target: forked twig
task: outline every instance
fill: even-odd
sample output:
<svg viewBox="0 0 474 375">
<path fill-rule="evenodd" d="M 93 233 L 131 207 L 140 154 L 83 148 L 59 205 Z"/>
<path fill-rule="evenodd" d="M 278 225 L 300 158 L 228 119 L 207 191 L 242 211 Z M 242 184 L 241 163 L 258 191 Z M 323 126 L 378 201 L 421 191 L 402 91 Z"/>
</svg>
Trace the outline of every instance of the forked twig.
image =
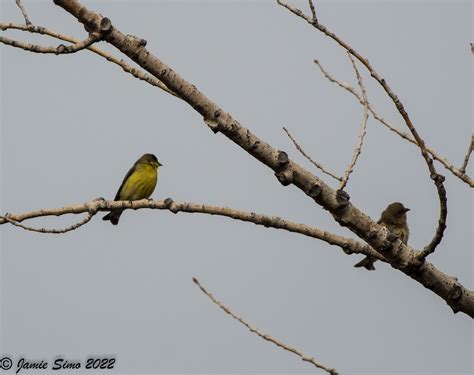
<svg viewBox="0 0 474 375">
<path fill-rule="evenodd" d="M 291 347 L 276 339 L 269 335 L 262 332 L 257 328 L 245 320 L 234 313 L 227 307 L 217 299 L 201 285 L 197 278 L 193 277 L 193 281 L 208 298 L 215 304 L 234 319 L 241 323 L 246 327 L 253 333 L 265 340 L 271 342 L 281 348 L 285 350 L 293 353 L 300 357 L 304 361 L 308 362 L 332 375 L 338 375 L 338 372 L 334 369 L 324 365 L 312 357 L 307 356 L 299 350 L 293 347 Z"/>
<path fill-rule="evenodd" d="M 462 171 L 451 164 L 450 164 L 448 160 L 437 153 L 430 147 L 426 146 L 426 149 L 431 156 L 457 177 L 470 186 L 474 188 L 474 179 L 465 174 L 465 171 Z M 409 134 L 400 130 L 382 117 L 375 109 L 369 101 L 368 108 L 373 117 L 388 129 L 411 143 L 417 145 L 415 139 Z M 342 81 L 337 79 L 328 72 L 321 64 L 318 60 L 314 60 L 315 63 L 319 68 L 322 73 L 329 81 L 334 83 L 348 92 L 358 99 L 359 103 L 363 105 L 363 100 L 361 95 L 356 91 L 354 87 Z"/>
</svg>

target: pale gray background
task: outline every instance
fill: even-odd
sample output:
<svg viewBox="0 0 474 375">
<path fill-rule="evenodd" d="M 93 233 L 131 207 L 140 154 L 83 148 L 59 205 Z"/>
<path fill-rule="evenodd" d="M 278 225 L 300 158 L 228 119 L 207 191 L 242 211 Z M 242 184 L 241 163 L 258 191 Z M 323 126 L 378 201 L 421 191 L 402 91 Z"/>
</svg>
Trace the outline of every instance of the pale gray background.
<svg viewBox="0 0 474 375">
<path fill-rule="evenodd" d="M 384 264 L 371 273 L 351 267 L 360 257 L 344 255 L 340 249 L 307 237 L 216 217 L 143 210 L 124 214 L 118 228 L 97 218 L 79 230 L 61 236 L 31 233 L 6 225 L 2 226 L 2 315 L 0 355 L 50 361 L 58 355 L 83 361 L 89 354 L 115 354 L 119 373 L 217 372 L 222 373 L 310 373 L 316 369 L 250 333 L 218 309 L 190 281 L 196 275 L 216 296 L 263 330 L 346 373 L 472 373 L 473 321 L 463 314 L 454 315 L 441 298 Z M 213 135 L 188 105 L 124 73 L 121 69 L 88 52 L 65 56 L 38 55 L 1 45 L 2 212 L 17 212 L 84 202 L 100 196 L 112 198 L 129 166 L 144 152 L 154 152 L 164 164 L 155 197 L 223 205 L 277 215 L 347 235 L 353 234 L 339 227 L 328 214 L 294 187 L 281 187 L 271 171 L 220 135 Z M 86 5 L 108 17 L 121 31 L 145 38 L 151 50 L 258 135 L 310 168 L 280 129 L 286 125 L 315 159 L 341 174 L 352 155 L 363 110 L 350 95 L 325 81 L 312 61 L 316 57 L 337 77 L 356 85 L 349 59 L 334 43 L 272 1 L 85 1 Z M 320 20 L 367 56 L 400 96 L 424 140 L 456 164 L 462 160 L 472 131 L 472 57 L 468 48 L 472 37 L 472 5 L 470 1 L 353 2 L 317 2 Z M 363 154 L 347 188 L 354 203 L 376 219 L 389 201 L 402 200 L 410 209 L 411 244 L 419 249 L 431 239 L 437 220 L 438 205 L 435 190 L 418 150 L 371 120 Z M 430 260 L 469 287 L 473 288 L 472 190 L 439 167 L 447 177 L 449 220 L 444 240 Z M 33 22 L 77 37 L 86 35 L 75 19 L 50 2 L 24 1 Z M 403 126 L 392 104 L 364 71 L 369 97 L 385 117 Z M 1 0 L 1 21 L 24 22 L 13 1 Z M 77 216 L 32 221 L 28 224 L 61 227 L 81 219 Z M 18 38 L 57 45 L 48 38 L 8 32 Z M 293 1 L 307 11 L 307 1 Z"/>
</svg>

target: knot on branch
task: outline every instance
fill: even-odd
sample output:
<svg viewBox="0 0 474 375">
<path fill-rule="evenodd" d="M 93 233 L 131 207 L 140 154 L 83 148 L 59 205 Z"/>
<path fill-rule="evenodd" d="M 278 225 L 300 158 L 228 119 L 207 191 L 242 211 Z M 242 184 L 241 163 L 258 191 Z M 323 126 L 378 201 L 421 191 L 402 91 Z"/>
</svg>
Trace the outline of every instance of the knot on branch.
<svg viewBox="0 0 474 375">
<path fill-rule="evenodd" d="M 339 210 L 346 208 L 348 206 L 350 199 L 350 197 L 348 193 L 343 190 L 339 190 L 336 192 L 336 196 L 337 208 Z"/>
<path fill-rule="evenodd" d="M 430 176 L 431 179 L 436 183 L 442 184 L 445 180 L 445 177 L 443 175 L 436 173 L 431 173 Z"/>
<path fill-rule="evenodd" d="M 279 181 L 283 186 L 287 186 L 293 181 L 295 176 L 295 172 L 289 168 L 289 158 L 287 153 L 283 151 L 278 151 L 276 158 L 276 170 L 275 175 Z"/>
<path fill-rule="evenodd" d="M 279 151 L 277 157 L 277 162 L 279 167 L 284 167 L 289 162 L 289 158 L 287 153 L 283 151 Z"/>
<path fill-rule="evenodd" d="M 164 201 L 164 205 L 168 210 L 174 202 L 172 198 L 169 197 L 165 199 Z"/>
<path fill-rule="evenodd" d="M 320 185 L 318 184 L 314 184 L 308 189 L 307 193 L 310 197 L 314 199 L 318 197 L 321 192 L 322 189 Z"/>
<path fill-rule="evenodd" d="M 459 285 L 455 283 L 451 289 L 449 293 L 449 299 L 452 301 L 456 301 L 460 299 L 462 295 L 462 289 Z"/>
<path fill-rule="evenodd" d="M 260 142 L 259 141 L 255 141 L 250 148 L 250 151 L 254 152 L 254 151 L 258 149 L 260 145 Z"/>
<path fill-rule="evenodd" d="M 56 47 L 56 55 L 61 54 L 65 52 L 67 47 L 63 44 L 61 44 Z"/>
<path fill-rule="evenodd" d="M 99 26 L 101 33 L 105 33 L 103 34 L 110 32 L 112 29 L 112 23 L 110 19 L 106 17 L 103 17 L 100 21 Z"/>
</svg>

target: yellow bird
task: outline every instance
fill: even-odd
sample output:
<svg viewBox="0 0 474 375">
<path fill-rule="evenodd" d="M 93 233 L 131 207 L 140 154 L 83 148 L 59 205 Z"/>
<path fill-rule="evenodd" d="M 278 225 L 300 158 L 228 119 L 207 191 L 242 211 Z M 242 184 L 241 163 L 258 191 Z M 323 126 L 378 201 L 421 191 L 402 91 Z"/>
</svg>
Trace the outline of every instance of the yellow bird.
<svg viewBox="0 0 474 375">
<path fill-rule="evenodd" d="M 125 176 L 119 189 L 114 199 L 116 201 L 131 201 L 145 199 L 150 197 L 156 187 L 158 175 L 158 168 L 163 165 L 158 160 L 154 154 L 145 154 L 137 160 Z M 113 225 L 117 225 L 124 209 L 115 209 L 102 218 L 105 220 L 109 220 Z"/>
</svg>

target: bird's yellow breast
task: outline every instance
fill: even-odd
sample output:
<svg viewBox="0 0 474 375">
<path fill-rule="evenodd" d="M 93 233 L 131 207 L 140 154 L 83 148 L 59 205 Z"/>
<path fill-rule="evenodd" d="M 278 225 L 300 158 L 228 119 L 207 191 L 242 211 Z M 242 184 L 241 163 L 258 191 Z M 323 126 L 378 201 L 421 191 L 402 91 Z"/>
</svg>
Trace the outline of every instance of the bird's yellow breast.
<svg viewBox="0 0 474 375">
<path fill-rule="evenodd" d="M 157 168 L 149 164 L 138 164 L 133 172 L 124 183 L 121 189 L 119 198 L 122 200 L 137 200 L 149 198 L 155 189 L 157 182 Z"/>
</svg>

